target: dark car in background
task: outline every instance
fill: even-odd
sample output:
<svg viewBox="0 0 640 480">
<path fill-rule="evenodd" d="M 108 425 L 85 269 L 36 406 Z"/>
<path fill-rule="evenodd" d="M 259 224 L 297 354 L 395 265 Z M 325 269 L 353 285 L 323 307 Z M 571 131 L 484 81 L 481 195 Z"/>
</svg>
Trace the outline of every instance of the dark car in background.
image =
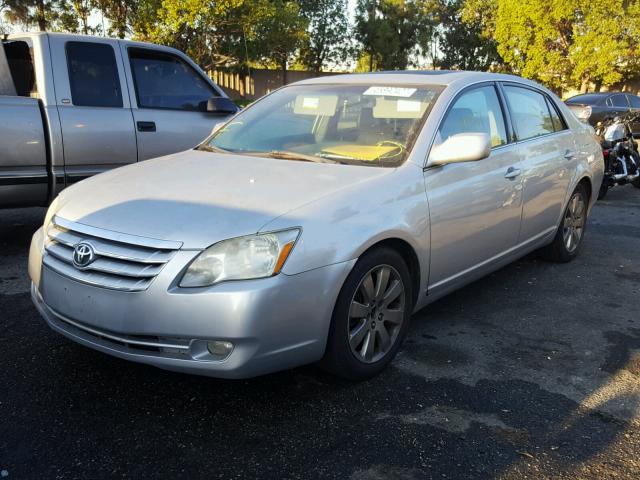
<svg viewBox="0 0 640 480">
<path fill-rule="evenodd" d="M 570 98 L 565 101 L 566 104 L 581 121 L 587 122 L 593 126 L 600 122 L 628 112 L 640 111 L 640 97 L 632 94 L 619 92 L 601 92 L 599 93 L 589 93 L 577 95 Z M 632 128 L 633 133 L 636 138 L 640 137 L 640 124 L 634 124 Z"/>
</svg>

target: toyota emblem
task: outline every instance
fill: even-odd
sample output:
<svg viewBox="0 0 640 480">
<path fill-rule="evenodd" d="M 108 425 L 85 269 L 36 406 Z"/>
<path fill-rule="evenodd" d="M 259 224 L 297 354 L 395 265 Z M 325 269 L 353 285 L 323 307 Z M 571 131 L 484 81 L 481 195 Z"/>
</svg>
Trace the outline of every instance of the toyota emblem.
<svg viewBox="0 0 640 480">
<path fill-rule="evenodd" d="M 81 242 L 75 245 L 73 255 L 73 262 L 76 267 L 81 268 L 85 268 L 95 260 L 95 252 L 93 247 L 89 243 Z"/>
</svg>

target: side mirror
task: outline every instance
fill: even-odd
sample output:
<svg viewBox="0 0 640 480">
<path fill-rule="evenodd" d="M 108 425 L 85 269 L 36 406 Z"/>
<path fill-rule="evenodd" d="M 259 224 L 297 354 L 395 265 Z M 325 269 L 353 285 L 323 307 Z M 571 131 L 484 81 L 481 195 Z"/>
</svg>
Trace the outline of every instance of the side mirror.
<svg viewBox="0 0 640 480">
<path fill-rule="evenodd" d="M 432 148 L 429 158 L 428 166 L 434 166 L 443 165 L 451 163 L 468 162 L 480 160 L 489 157 L 491 150 L 491 143 L 489 135 L 485 133 L 462 133 L 453 135 L 441 144 Z"/>
<path fill-rule="evenodd" d="M 227 115 L 228 114 L 233 114 L 237 112 L 238 108 L 235 103 L 228 98 L 224 97 L 211 97 L 207 102 L 206 108 L 206 112 L 210 113 Z"/>
</svg>

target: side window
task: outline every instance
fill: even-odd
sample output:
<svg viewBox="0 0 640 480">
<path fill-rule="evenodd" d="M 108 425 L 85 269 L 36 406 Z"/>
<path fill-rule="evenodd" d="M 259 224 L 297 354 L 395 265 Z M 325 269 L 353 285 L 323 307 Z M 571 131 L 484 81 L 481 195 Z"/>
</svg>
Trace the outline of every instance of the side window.
<svg viewBox="0 0 640 480">
<path fill-rule="evenodd" d="M 627 95 L 628 100 L 631 107 L 634 108 L 640 108 L 640 99 L 638 96 L 632 95 Z"/>
<path fill-rule="evenodd" d="M 448 112 L 439 129 L 437 143 L 443 142 L 453 135 L 461 133 L 487 133 L 490 137 L 492 147 L 503 145 L 507 143 L 507 135 L 502 111 L 495 88 L 490 85 L 473 89 L 464 93 L 457 99 Z"/>
<path fill-rule="evenodd" d="M 130 48 L 128 52 L 135 86 L 138 108 L 153 108 L 195 111 L 206 111 L 207 102 L 212 96 L 219 96 L 212 87 L 188 64 L 176 56 L 163 52 L 138 48 Z"/>
<path fill-rule="evenodd" d="M 524 140 L 555 132 L 554 124 L 544 95 L 535 91 L 526 88 L 509 85 L 504 85 L 505 96 L 506 95 L 517 136 L 519 140 Z"/>
<path fill-rule="evenodd" d="M 119 77 L 114 51 L 111 45 L 98 43 L 80 42 L 67 42 L 66 51 L 72 100 L 73 104 L 77 106 L 108 107 L 122 107 L 123 103 Z"/>
<path fill-rule="evenodd" d="M 38 98 L 37 88 L 33 62 L 32 57 L 32 50 L 28 43 L 24 41 L 4 41 L 0 47 L 4 49 L 10 75 L 17 95 L 20 96 Z"/>
<path fill-rule="evenodd" d="M 567 127 L 565 123 L 561 117 L 553 101 L 549 98 L 545 96 L 547 103 L 551 116 L 551 118 L 554 129 L 556 132 L 567 129 Z"/>
<path fill-rule="evenodd" d="M 619 107 L 626 108 L 629 106 L 627 102 L 626 96 L 622 94 L 616 94 L 618 95 L 614 95 L 607 101 L 610 102 L 613 107 Z"/>
</svg>

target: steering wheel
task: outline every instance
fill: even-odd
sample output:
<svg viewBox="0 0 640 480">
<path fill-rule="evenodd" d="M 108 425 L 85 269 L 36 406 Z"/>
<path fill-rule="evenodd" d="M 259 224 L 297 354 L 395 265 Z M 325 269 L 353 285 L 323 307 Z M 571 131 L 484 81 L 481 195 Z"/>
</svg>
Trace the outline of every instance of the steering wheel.
<svg viewBox="0 0 640 480">
<path fill-rule="evenodd" d="M 388 140 L 384 140 L 377 143 L 376 142 L 376 146 L 392 146 L 397 148 L 398 152 L 386 154 L 378 157 L 384 159 L 393 158 L 400 155 L 405 151 L 405 147 L 402 143 L 394 141 Z"/>
</svg>

